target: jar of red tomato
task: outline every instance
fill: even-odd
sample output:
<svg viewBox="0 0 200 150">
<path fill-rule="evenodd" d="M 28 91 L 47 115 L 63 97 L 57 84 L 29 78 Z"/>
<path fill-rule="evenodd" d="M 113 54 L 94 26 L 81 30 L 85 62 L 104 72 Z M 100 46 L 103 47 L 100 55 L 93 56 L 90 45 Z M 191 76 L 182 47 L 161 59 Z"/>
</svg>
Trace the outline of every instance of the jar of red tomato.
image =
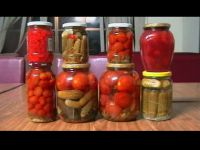
<svg viewBox="0 0 200 150">
<path fill-rule="evenodd" d="M 133 44 L 133 35 L 132 28 L 131 30 L 132 25 L 128 23 L 113 23 L 108 25 L 109 30 L 108 37 L 108 53 L 107 55 L 109 63 L 130 63 L 132 62 Z"/>
<path fill-rule="evenodd" d="M 175 43 L 173 35 L 171 31 L 169 31 L 170 25 L 171 24 L 163 23 L 154 23 L 152 24 L 146 24 L 144 27 L 144 31 L 140 39 L 140 46 L 141 56 L 144 67 L 146 71 L 153 72 L 163 72 L 168 71 L 170 70 L 171 64 L 173 57 L 174 47 Z"/>
<path fill-rule="evenodd" d="M 89 71 L 89 64 L 63 64 L 63 72 L 60 73 L 56 78 L 57 100 L 57 110 L 60 117 L 63 121 L 70 122 L 86 122 L 94 120 L 97 114 L 98 110 L 98 83 L 96 78 L 94 74 L 90 72 Z"/>
<path fill-rule="evenodd" d="M 29 65 L 30 69 L 29 70 L 26 74 L 27 92 L 27 96 L 28 112 L 29 118 L 34 122 L 47 122 L 54 121 L 56 118 L 56 111 L 55 82 L 55 78 L 53 74 L 50 69 L 50 65 L 45 63 L 30 63 Z"/>
<path fill-rule="evenodd" d="M 115 121 L 128 121 L 135 120 L 138 114 L 139 114 L 140 100 L 140 79 L 138 73 L 134 70 L 133 69 L 133 64 L 128 63 L 130 64 L 108 64 L 107 67 L 107 71 L 101 76 L 100 81 L 99 87 L 100 89 L 99 94 L 100 92 L 100 111 L 103 117 L 108 120 Z"/>
<path fill-rule="evenodd" d="M 29 62 L 34 62 L 47 63 L 51 63 L 53 59 L 53 49 L 54 51 L 53 44 L 53 38 L 52 23 L 43 21 L 34 21 L 28 23 L 27 38 L 27 53 Z"/>
</svg>

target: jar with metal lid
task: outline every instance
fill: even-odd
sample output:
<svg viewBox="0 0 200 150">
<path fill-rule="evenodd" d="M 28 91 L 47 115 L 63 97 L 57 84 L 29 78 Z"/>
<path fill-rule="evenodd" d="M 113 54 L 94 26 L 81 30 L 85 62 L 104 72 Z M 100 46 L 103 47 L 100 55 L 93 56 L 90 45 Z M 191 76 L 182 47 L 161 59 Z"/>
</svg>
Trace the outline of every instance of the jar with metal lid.
<svg viewBox="0 0 200 150">
<path fill-rule="evenodd" d="M 130 63 L 132 62 L 133 46 L 133 38 L 132 25 L 128 23 L 112 23 L 108 25 L 108 54 L 107 52 L 108 62 L 111 63 Z"/>
<path fill-rule="evenodd" d="M 47 122 L 54 121 L 56 118 L 56 106 L 55 87 L 55 78 L 50 68 L 51 67 L 49 64 L 43 63 L 30 63 L 29 66 L 30 67 L 27 73 L 26 74 L 27 94 L 27 95 L 28 115 L 32 122 Z"/>
<path fill-rule="evenodd" d="M 110 62 L 107 66 L 107 71 L 104 72 L 100 78 L 99 89 L 100 97 L 99 95 L 100 101 L 100 105 L 99 105 L 102 116 L 106 119 L 112 121 L 128 121 L 135 120 L 139 113 L 140 103 L 140 81 L 139 74 L 134 70 L 133 69 L 133 65 L 132 63 L 126 64 L 110 64 Z"/>
<path fill-rule="evenodd" d="M 65 63 L 71 63 L 69 64 L 77 63 L 75 64 L 83 63 L 87 63 L 88 59 L 89 52 L 88 47 L 88 37 L 86 31 L 86 23 L 72 22 L 71 23 L 67 23 L 63 24 L 64 32 L 63 30 L 62 37 L 62 55 Z"/>
<path fill-rule="evenodd" d="M 53 59 L 53 53 L 54 49 L 53 45 L 53 38 L 52 23 L 43 21 L 34 21 L 28 23 L 27 38 L 27 53 L 29 62 L 32 63 L 36 62 L 39 63 L 51 63 Z"/>
<path fill-rule="evenodd" d="M 146 71 L 153 72 L 165 72 L 170 70 L 171 64 L 173 57 L 174 47 L 175 43 L 174 38 L 172 32 L 168 29 L 170 28 L 170 24 L 166 23 L 154 23 L 152 24 L 146 24 L 144 27 L 144 31 L 141 36 L 140 39 L 140 46 L 141 56 L 144 67 Z"/>
<path fill-rule="evenodd" d="M 146 119 L 158 121 L 170 119 L 171 115 L 172 107 L 172 82 L 171 77 L 172 73 L 170 72 L 148 72 L 144 71 L 143 73 L 142 86 L 142 113 L 144 118 Z"/>
<path fill-rule="evenodd" d="M 63 121 L 70 122 L 86 122 L 95 120 L 98 110 L 98 83 L 96 78 L 94 74 L 90 72 L 89 71 L 89 64 L 64 64 L 62 65 L 63 69 L 63 73 L 62 71 L 56 78 L 57 100 L 57 107 L 58 113 L 60 117 Z"/>
</svg>

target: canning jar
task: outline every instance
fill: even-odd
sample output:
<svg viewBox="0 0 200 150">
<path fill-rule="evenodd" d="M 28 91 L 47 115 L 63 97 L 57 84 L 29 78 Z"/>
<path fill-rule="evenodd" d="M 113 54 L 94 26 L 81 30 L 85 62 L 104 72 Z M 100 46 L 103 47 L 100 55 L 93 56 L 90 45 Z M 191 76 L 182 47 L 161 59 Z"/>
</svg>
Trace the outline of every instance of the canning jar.
<svg viewBox="0 0 200 150">
<path fill-rule="evenodd" d="M 108 120 L 113 121 L 128 121 L 135 120 L 138 114 L 139 114 L 140 100 L 140 79 L 138 73 L 134 70 L 133 69 L 133 64 L 108 64 L 107 67 L 107 71 L 104 72 L 100 79 L 99 87 L 100 91 L 99 90 L 100 96 L 99 95 L 100 101 L 100 111 L 103 117 Z"/>
<path fill-rule="evenodd" d="M 96 78 L 94 74 L 90 72 L 89 71 L 89 64 L 63 64 L 63 72 L 60 73 L 56 78 L 57 100 L 57 110 L 60 117 L 63 121 L 70 122 L 86 122 L 94 120 L 97 114 L 98 110 L 98 83 Z"/>
<path fill-rule="evenodd" d="M 30 63 L 32 62 L 47 63 L 51 63 L 53 59 L 53 53 L 54 49 L 53 44 L 53 38 L 52 23 L 43 21 L 34 21 L 28 23 L 27 38 L 27 51 L 28 59 Z"/>
<path fill-rule="evenodd" d="M 166 120 L 170 118 L 170 116 L 172 108 L 171 103 L 172 105 L 172 82 L 171 77 L 172 73 L 170 72 L 148 72 L 144 71 L 143 73 L 142 86 L 142 113 L 144 118 L 146 119 L 159 121 L 164 120 Z"/>
<path fill-rule="evenodd" d="M 165 72 L 170 70 L 171 64 L 173 58 L 174 46 L 174 38 L 172 32 L 168 29 L 170 28 L 170 24 L 164 23 L 156 23 L 152 24 L 146 24 L 144 27 L 144 31 L 141 36 L 140 41 L 140 46 L 141 56 L 144 67 L 146 71 L 153 72 Z"/>
<path fill-rule="evenodd" d="M 88 59 L 88 54 L 89 56 L 88 49 L 88 39 L 86 31 L 86 23 L 72 22 L 71 23 L 67 23 L 63 24 L 64 32 L 63 30 L 62 37 L 62 54 L 65 63 L 77 63 L 75 64 L 83 63 L 87 63 Z"/>
<path fill-rule="evenodd" d="M 30 63 L 29 66 L 30 67 L 27 73 L 26 74 L 27 92 L 27 96 L 28 114 L 31 121 L 36 122 L 47 122 L 54 121 L 56 118 L 56 105 L 55 86 L 55 78 L 50 68 L 50 65 L 45 63 Z"/>
<path fill-rule="evenodd" d="M 132 25 L 128 23 L 113 23 L 108 25 L 108 54 L 107 52 L 108 62 L 111 63 L 130 63 L 132 62 L 133 46 L 133 35 L 132 28 L 131 30 Z"/>
</svg>

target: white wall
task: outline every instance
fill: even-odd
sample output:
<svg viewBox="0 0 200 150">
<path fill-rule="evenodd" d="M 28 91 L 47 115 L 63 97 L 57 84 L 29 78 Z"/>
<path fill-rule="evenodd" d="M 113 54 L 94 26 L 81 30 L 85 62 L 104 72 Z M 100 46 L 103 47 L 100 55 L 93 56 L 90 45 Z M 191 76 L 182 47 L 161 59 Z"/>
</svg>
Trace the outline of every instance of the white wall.
<svg viewBox="0 0 200 150">
<path fill-rule="evenodd" d="M 170 29 L 172 32 L 174 36 L 175 40 L 175 52 L 190 52 L 199 53 L 199 44 L 200 38 L 199 40 L 200 28 L 200 17 L 142 17 L 135 17 L 135 20 L 139 20 L 137 19 L 140 18 L 141 21 L 143 18 L 143 22 L 146 23 L 164 22 L 172 24 Z M 140 23 L 137 28 L 137 25 L 136 23 L 137 32 L 141 30 L 141 25 Z M 138 46 L 136 43 L 136 47 L 138 50 Z"/>
</svg>

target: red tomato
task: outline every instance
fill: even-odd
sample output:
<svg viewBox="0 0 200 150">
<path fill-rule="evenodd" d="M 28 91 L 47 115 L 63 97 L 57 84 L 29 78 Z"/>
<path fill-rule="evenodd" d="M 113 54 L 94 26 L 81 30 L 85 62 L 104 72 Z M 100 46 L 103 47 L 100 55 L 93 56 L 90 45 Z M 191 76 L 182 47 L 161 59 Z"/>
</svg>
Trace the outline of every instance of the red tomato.
<svg viewBox="0 0 200 150">
<path fill-rule="evenodd" d="M 37 114 L 42 117 L 45 117 L 46 116 L 46 112 L 43 110 L 38 110 Z"/>
<path fill-rule="evenodd" d="M 71 74 L 66 72 L 63 72 L 59 74 L 56 78 L 56 86 L 58 90 L 71 90 L 72 88 L 72 80 L 73 78 Z"/>
<path fill-rule="evenodd" d="M 113 71 L 108 71 L 104 74 L 104 78 L 105 84 L 106 84 L 112 87 L 116 85 L 117 84 L 118 76 L 117 72 Z"/>
<path fill-rule="evenodd" d="M 36 96 L 32 96 L 28 98 L 28 102 L 34 105 L 38 102 L 38 97 Z"/>
<path fill-rule="evenodd" d="M 28 111 L 33 115 L 37 115 L 37 110 L 34 108 Z"/>
<path fill-rule="evenodd" d="M 115 43 L 117 40 L 116 36 L 114 35 L 116 34 L 111 34 L 113 33 L 109 34 L 109 44 L 111 44 L 111 45 Z"/>
<path fill-rule="evenodd" d="M 108 102 L 107 104 L 106 102 L 106 106 L 105 109 L 106 113 L 112 117 L 113 118 L 118 117 L 120 114 L 122 110 L 121 108 L 114 103 L 112 102 Z"/>
<path fill-rule="evenodd" d="M 43 105 L 42 105 L 39 103 L 35 105 L 35 109 L 38 111 L 43 108 Z"/>
<path fill-rule="evenodd" d="M 28 109 L 29 111 L 34 108 L 34 105 L 32 103 L 28 103 Z"/>
<path fill-rule="evenodd" d="M 40 80 L 39 82 L 39 86 L 43 88 L 44 89 L 49 87 L 49 82 L 46 80 Z"/>
<path fill-rule="evenodd" d="M 125 33 L 124 32 L 120 32 L 117 34 L 116 35 L 118 41 L 123 43 L 127 41 L 127 37 Z"/>
<path fill-rule="evenodd" d="M 70 34 L 69 33 L 68 38 L 73 39 L 75 39 L 76 41 L 77 37 L 77 36 L 73 34 Z"/>
<path fill-rule="evenodd" d="M 44 97 L 51 97 L 53 95 L 53 91 L 51 90 L 45 89 L 42 94 Z"/>
<path fill-rule="evenodd" d="M 132 77 L 129 75 L 124 75 L 120 77 L 117 83 L 117 90 L 123 92 L 132 92 L 135 86 L 134 84 L 133 77 Z"/>
<path fill-rule="evenodd" d="M 34 95 L 33 90 L 29 90 L 28 93 L 28 97 L 30 97 Z"/>
<path fill-rule="evenodd" d="M 39 101 L 39 105 L 40 103 L 43 107 L 45 105 L 46 101 L 45 102 L 45 97 L 41 96 L 38 101 Z"/>
<path fill-rule="evenodd" d="M 49 78 L 48 77 L 46 73 L 44 72 L 42 73 L 41 73 L 39 77 L 40 77 L 41 80 L 45 80 Z"/>
<path fill-rule="evenodd" d="M 104 106 L 102 107 L 106 106 L 106 103 L 110 101 L 110 97 L 108 95 L 102 94 L 100 96 L 100 102 L 101 106 Z"/>
<path fill-rule="evenodd" d="M 51 72 L 47 72 L 45 73 L 47 77 L 47 81 L 48 80 L 52 78 L 52 73 Z"/>
<path fill-rule="evenodd" d="M 112 45 L 111 49 L 112 51 L 119 52 L 123 50 L 124 48 L 123 44 L 120 42 L 116 42 Z"/>
<path fill-rule="evenodd" d="M 89 84 L 88 78 L 87 74 L 79 72 L 77 73 L 76 74 L 73 79 L 72 84 L 73 88 L 79 90 L 83 90 L 87 89 L 87 88 Z"/>
<path fill-rule="evenodd" d="M 98 83 L 97 79 L 93 73 L 89 73 L 88 76 L 89 84 L 92 89 L 97 89 L 98 85 Z"/>
<path fill-rule="evenodd" d="M 39 81 L 40 81 L 39 76 L 35 76 L 33 77 L 32 75 L 28 81 L 28 89 L 33 90 L 37 85 L 38 87 Z"/>
<path fill-rule="evenodd" d="M 124 92 L 117 92 L 119 93 L 115 93 L 114 98 L 114 100 L 116 104 L 117 105 L 122 108 L 124 109 L 130 106 L 132 101 L 132 99 L 131 95 Z"/>
<path fill-rule="evenodd" d="M 47 103 L 52 104 L 53 102 L 53 97 L 46 97 L 45 99 L 45 103 Z"/>
<path fill-rule="evenodd" d="M 103 94 L 110 94 L 112 91 L 111 87 L 110 87 L 105 83 L 103 79 L 100 81 L 100 86 L 99 84 L 100 88 L 100 93 Z"/>
<path fill-rule="evenodd" d="M 41 96 L 43 92 L 43 89 L 41 87 L 37 86 L 34 90 L 34 95 L 37 96 Z"/>
<path fill-rule="evenodd" d="M 46 113 L 49 113 L 53 110 L 53 106 L 50 104 L 46 104 L 43 109 Z"/>
<path fill-rule="evenodd" d="M 114 57 L 114 54 L 115 56 L 116 52 L 110 50 L 107 54 L 107 55 L 109 62 L 113 62 L 114 60 L 113 61 Z"/>
</svg>

